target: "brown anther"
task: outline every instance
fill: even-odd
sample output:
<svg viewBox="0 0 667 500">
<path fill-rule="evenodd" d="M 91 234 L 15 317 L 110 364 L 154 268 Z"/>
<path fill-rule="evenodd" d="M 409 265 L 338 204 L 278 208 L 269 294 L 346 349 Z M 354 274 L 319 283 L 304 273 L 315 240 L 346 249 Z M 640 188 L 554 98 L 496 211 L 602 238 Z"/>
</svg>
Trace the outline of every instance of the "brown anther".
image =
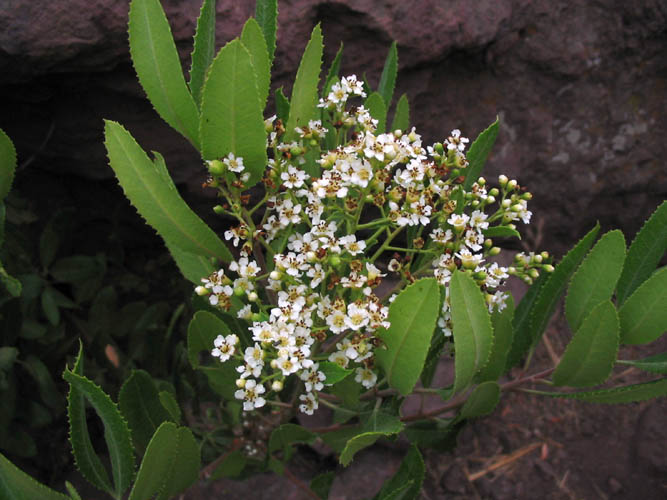
<svg viewBox="0 0 667 500">
<path fill-rule="evenodd" d="M 247 205 L 250 201 L 250 194 L 246 194 L 244 195 L 240 195 L 240 200 L 242 205 Z"/>
<path fill-rule="evenodd" d="M 423 238 L 420 237 L 413 240 L 413 244 L 414 248 L 418 249 L 422 249 L 424 246 L 425 242 Z"/>
<path fill-rule="evenodd" d="M 326 256 L 327 252 L 325 248 L 318 248 L 316 251 L 316 255 L 318 259 L 322 259 Z"/>
<path fill-rule="evenodd" d="M 329 277 L 329 283 L 327 284 L 327 288 L 328 290 L 332 290 L 340 281 L 340 277 L 337 276 L 333 274 Z"/>
<path fill-rule="evenodd" d="M 351 271 L 358 273 L 359 272 L 363 269 L 363 265 L 361 261 L 357 260 L 353 260 L 349 263 Z"/>
<path fill-rule="evenodd" d="M 411 274 L 410 272 L 406 270 L 404 273 L 404 277 L 411 283 L 414 283 L 416 280 Z"/>
<path fill-rule="evenodd" d="M 465 181 L 466 177 L 462 175 L 460 175 L 454 179 L 454 182 L 461 184 Z"/>
</svg>

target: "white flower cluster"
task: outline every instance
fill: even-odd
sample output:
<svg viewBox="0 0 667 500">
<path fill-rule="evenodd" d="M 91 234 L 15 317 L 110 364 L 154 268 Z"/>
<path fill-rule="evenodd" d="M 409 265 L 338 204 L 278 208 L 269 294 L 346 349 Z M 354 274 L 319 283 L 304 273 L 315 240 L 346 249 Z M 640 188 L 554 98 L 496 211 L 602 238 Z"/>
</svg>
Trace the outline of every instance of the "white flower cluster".
<svg viewBox="0 0 667 500">
<path fill-rule="evenodd" d="M 242 222 L 224 234 L 236 246 L 242 241 L 240 258 L 228 267 L 231 277 L 221 270 L 202 280 L 197 292 L 208 297 L 210 304 L 229 311 L 236 296 L 245 305 L 234 308 L 238 317 L 250 322 L 251 343 L 241 352 L 236 334 L 217 337 L 212 354 L 223 362 L 238 361 L 237 397 L 247 411 L 264 406 L 266 391 L 281 392 L 286 378 L 295 375 L 302 381 L 304 391 L 299 398 L 301 411 L 311 415 L 319 405 L 319 393 L 327 382 L 322 363 L 334 363 L 344 369 L 355 371 L 355 380 L 366 388 L 374 387 L 378 378 L 374 361 L 374 349 L 382 343 L 375 333 L 389 326 L 388 307 L 376 290 L 386 275 L 374 263 L 386 251 L 397 252 L 387 268 L 406 283 L 414 280 L 413 274 L 428 275 L 429 269 L 446 291 L 438 323 L 445 335 L 451 335 L 448 281 L 456 268 L 467 271 L 485 292 L 490 310 L 505 308 L 506 294 L 497 290 L 512 273 L 526 280 L 535 279 L 538 267 L 545 267 L 547 256 L 519 257 L 509 269 L 489 260 L 500 251 L 484 234 L 494 223 L 514 232 L 513 221 L 529 222 L 531 214 L 527 209 L 528 193 L 522 193 L 517 183 L 501 176 L 500 187 L 487 190 L 483 177 L 464 192 L 461 175 L 468 165 L 464 151 L 468 141 L 457 129 L 443 142 L 424 148 L 416 131 L 377 133 L 377 122 L 363 106 L 344 109 L 350 97 L 365 97 L 363 86 L 353 75 L 333 84 L 330 93 L 318 105 L 329 112 L 339 137 L 354 129 L 348 141 L 332 150 L 325 150 L 314 164 L 305 153 L 328 134 L 319 120 L 297 129 L 299 141 L 283 144 L 274 118 L 267 120 L 268 144 L 275 151 L 264 181 L 266 209 L 258 222 L 239 209 L 226 212 Z M 243 172 L 243 159 L 228 155 L 222 171 Z M 258 248 L 264 248 L 270 263 L 264 269 L 249 257 Z M 398 247 L 390 246 L 401 231 L 412 235 Z M 364 223 L 365 205 L 378 215 L 377 220 Z M 488 207 L 497 203 L 498 208 L 489 214 Z"/>
</svg>

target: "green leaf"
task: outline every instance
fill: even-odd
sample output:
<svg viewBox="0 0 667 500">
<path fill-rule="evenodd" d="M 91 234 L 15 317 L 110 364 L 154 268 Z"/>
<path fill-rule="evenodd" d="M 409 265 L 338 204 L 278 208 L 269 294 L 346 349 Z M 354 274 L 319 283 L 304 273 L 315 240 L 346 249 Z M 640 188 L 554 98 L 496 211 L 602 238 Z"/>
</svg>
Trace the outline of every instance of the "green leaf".
<svg viewBox="0 0 667 500">
<path fill-rule="evenodd" d="M 266 134 L 256 75 L 249 52 L 237 38 L 227 44 L 221 49 L 211 65 L 203 90 L 201 112 L 200 132 L 203 158 L 209 160 L 225 157 L 231 152 L 237 157 L 242 157 L 246 172 L 251 175 L 246 184 L 249 188 L 261 179 L 268 162 L 266 150 Z"/>
<path fill-rule="evenodd" d="M 186 85 L 179 58 L 168 21 L 158 0 L 133 0 L 130 5 L 129 20 L 129 36 L 131 57 L 140 82 L 155 109 L 168 124 L 187 138 L 199 150 L 199 139 L 198 132 L 199 118 L 196 104 Z"/>
<path fill-rule="evenodd" d="M 316 437 L 316 434 L 296 424 L 286 423 L 275 429 L 272 432 L 269 440 L 268 449 L 269 454 L 273 454 L 277 451 L 281 450 L 286 454 L 293 443 L 312 443 Z"/>
<path fill-rule="evenodd" d="M 164 409 L 166 409 L 172 421 L 179 424 L 181 420 L 181 410 L 179 405 L 174 396 L 171 392 L 167 391 L 160 391 L 158 395 L 159 400 Z"/>
<path fill-rule="evenodd" d="M 481 291 L 473 279 L 460 271 L 455 271 L 450 281 L 450 299 L 455 351 L 455 379 L 453 392 L 457 393 L 469 387 L 476 373 L 482 369 L 488 361 L 493 345 L 493 331 L 487 307 Z"/>
<path fill-rule="evenodd" d="M 50 372 L 42 360 L 32 354 L 27 356 L 23 365 L 37 384 L 41 399 L 46 405 L 57 413 L 59 413 L 64 409 L 63 400 Z"/>
<path fill-rule="evenodd" d="M 326 361 L 324 361 L 319 363 L 319 367 L 318 370 L 325 374 L 325 378 L 324 385 L 329 386 L 341 381 L 354 371 L 343 368 L 338 364 Z"/>
<path fill-rule="evenodd" d="M 269 92 L 271 64 L 267 50 L 266 42 L 260 26 L 254 18 L 249 18 L 245 24 L 240 38 L 242 43 L 248 51 L 251 57 L 251 61 L 254 68 L 257 80 L 257 86 L 262 111 L 264 109 Z"/>
<path fill-rule="evenodd" d="M 417 446 L 412 445 L 409 449 L 398 470 L 391 478 L 384 483 L 380 491 L 375 498 L 377 500 L 385 500 L 397 498 L 395 495 L 399 490 L 403 491 L 402 500 L 413 500 L 419 498 L 419 495 L 425 475 L 425 464 Z M 403 488 L 409 483 L 411 483 L 407 488 Z"/>
<path fill-rule="evenodd" d="M 381 95 L 376 92 L 374 92 L 369 95 L 364 104 L 372 117 L 378 120 L 376 131 L 376 135 L 379 134 L 384 133 L 386 127 L 387 107 Z"/>
<path fill-rule="evenodd" d="M 13 182 L 17 161 L 16 151 L 12 142 L 10 139 L 2 129 L 0 129 L 0 201 L 4 200 L 11 188 Z"/>
<path fill-rule="evenodd" d="M 96 257 L 77 255 L 61 258 L 53 264 L 49 271 L 50 275 L 59 282 L 78 284 L 95 277 L 104 272 L 103 264 Z"/>
<path fill-rule="evenodd" d="M 343 42 L 341 42 L 336 54 L 327 73 L 324 86 L 322 90 L 322 97 L 326 98 L 331 89 L 331 88 L 336 81 L 339 80 L 339 73 L 342 59 L 343 47 Z"/>
<path fill-rule="evenodd" d="M 328 499 L 330 489 L 334 479 L 335 479 L 335 471 L 329 471 L 318 475 L 313 478 L 310 483 L 310 488 L 320 499 L 324 500 Z"/>
<path fill-rule="evenodd" d="M 6 290 L 8 294 L 12 297 L 20 297 L 22 288 L 21 282 L 17 279 L 9 275 L 2 264 L 0 262 L 0 281 Z"/>
<path fill-rule="evenodd" d="M 70 385 L 69 404 L 70 438 L 77 466 L 84 476 L 97 487 L 113 494 L 118 498 L 128 487 L 134 474 L 134 459 L 130 431 L 116 405 L 99 387 L 82 375 L 82 349 L 81 347 L 72 372 L 66 368 L 63 377 Z M 83 398 L 87 399 L 103 422 L 105 440 L 108 447 L 114 482 L 114 493 L 113 493 L 105 470 L 91 443 L 87 428 Z"/>
<path fill-rule="evenodd" d="M 608 389 L 603 389 L 592 391 L 568 393 L 558 393 L 542 391 L 528 390 L 524 390 L 527 392 L 551 397 L 581 400 L 587 402 L 605 404 L 616 404 L 636 402 L 667 395 L 667 378 L 662 378 L 650 382 L 630 385 Z"/>
<path fill-rule="evenodd" d="M 255 17 L 261 28 L 266 41 L 268 57 L 271 65 L 273 60 L 276 47 L 277 17 L 278 15 L 277 0 L 256 0 Z"/>
<path fill-rule="evenodd" d="M 283 92 L 282 87 L 281 87 L 275 91 L 276 114 L 278 119 L 280 119 L 283 123 L 287 123 L 289 117 L 290 109 L 290 104 L 288 99 Z"/>
<path fill-rule="evenodd" d="M 646 371 L 661 374 L 667 374 L 667 352 L 634 361 L 622 360 L 616 362 L 620 364 L 630 365 Z"/>
<path fill-rule="evenodd" d="M 629 298 L 637 287 L 649 277 L 665 254 L 667 250 L 667 201 L 663 201 L 637 234 L 629 248 L 623 271 L 617 285 L 617 302 L 619 306 Z"/>
<path fill-rule="evenodd" d="M 228 336 L 231 332 L 227 325 L 220 319 L 212 313 L 205 311 L 199 311 L 194 314 L 188 328 L 188 358 L 193 368 L 200 368 L 199 357 L 200 351 L 207 351 L 210 355 L 210 352 L 213 348 L 214 339 L 219 335 Z"/>
<path fill-rule="evenodd" d="M 55 302 L 53 294 L 51 292 L 51 288 L 47 287 L 43 291 L 41 295 L 41 302 L 42 310 L 47 319 L 53 326 L 57 326 L 60 321 L 60 312 L 58 307 Z"/>
<path fill-rule="evenodd" d="M 205 374 L 212 390 L 226 400 L 230 401 L 234 401 L 234 394 L 237 389 L 235 382 L 239 375 L 234 366 L 231 362 L 226 362 L 224 363 L 220 363 L 216 366 L 202 366 L 197 369 Z"/>
<path fill-rule="evenodd" d="M 463 406 L 458 416 L 459 419 L 468 419 L 488 415 L 492 413 L 499 402 L 500 394 L 500 387 L 496 381 L 486 381 L 477 386 L 468 397 Z"/>
<path fill-rule="evenodd" d="M 383 370 L 391 386 L 405 396 L 411 392 L 420 376 L 430 345 L 432 336 L 441 305 L 439 286 L 436 280 L 432 278 L 425 278 L 417 281 L 404 289 L 390 305 L 388 319 L 392 325 L 387 330 L 383 329 L 378 332 L 388 349 L 376 349 L 376 361 Z"/>
<path fill-rule="evenodd" d="M 362 386 L 354 380 L 354 377 L 346 377 L 333 385 L 331 392 L 342 399 L 344 404 L 345 408 L 357 408 L 359 405 L 359 399 L 361 392 Z"/>
<path fill-rule="evenodd" d="M 17 356 L 18 358 L 19 350 L 15 347 L 0 347 L 0 371 L 9 371 L 16 360 Z"/>
<path fill-rule="evenodd" d="M 553 383 L 558 386 L 567 385 L 575 387 L 582 387 L 595 385 L 603 383 L 610 375 L 618 352 L 619 340 L 619 321 L 617 312 L 611 301 L 607 300 L 598 305 L 588 314 L 568 345 L 553 375 Z"/>
<path fill-rule="evenodd" d="M 402 130 L 400 131 L 405 131 L 409 129 L 410 121 L 410 115 L 408 98 L 404 92 L 401 96 L 397 102 L 391 127 L 391 131 Z"/>
<path fill-rule="evenodd" d="M 179 428 L 171 422 L 163 422 L 156 431 L 149 443 L 135 482 L 128 500 L 147 500 L 159 493 L 159 498 L 169 498 L 185 490 L 197 480 L 200 466 L 200 455 L 199 448 L 190 430 L 184 427 Z"/>
<path fill-rule="evenodd" d="M 481 382 L 488 381 L 496 381 L 504 373 L 509 352 L 512 344 L 513 334 L 513 327 L 512 323 L 515 311 L 513 297 L 509 294 L 506 307 L 501 311 L 494 310 L 491 316 L 491 320 L 494 340 L 489 360 L 478 376 L 477 380 Z"/>
<path fill-rule="evenodd" d="M 69 481 L 65 481 L 65 486 L 72 500 L 82 500 L 81 497 L 78 492 L 75 488 Z"/>
<path fill-rule="evenodd" d="M 360 433 L 348 440 L 340 455 L 340 463 L 345 466 L 348 466 L 352 460 L 354 455 L 360 450 L 373 444 L 381 437 L 393 435 L 400 433 L 405 425 L 396 417 L 384 414 L 378 414 L 378 416 L 369 420 Z"/>
<path fill-rule="evenodd" d="M 467 153 L 467 158 L 469 165 L 467 168 L 466 178 L 463 185 L 464 191 L 469 191 L 471 187 L 478 179 L 481 174 L 489 154 L 496 140 L 499 128 L 499 118 L 497 118 L 487 129 L 483 131 L 471 145 Z"/>
<path fill-rule="evenodd" d="M 135 446 L 142 453 L 146 448 L 153 435 L 162 422 L 169 420 L 170 416 L 161 403 L 152 378 L 148 373 L 142 370 L 133 370 L 130 376 L 122 386 L 119 395 L 119 404 L 122 414 L 126 418 L 132 433 L 132 439 Z"/>
<path fill-rule="evenodd" d="M 239 450 L 233 450 L 227 454 L 224 460 L 217 466 L 208 479 L 211 481 L 224 477 L 235 478 L 239 476 L 245 467 L 249 459 Z"/>
<path fill-rule="evenodd" d="M 626 251 L 624 238 L 622 232 L 618 230 L 614 230 L 603 235 L 590 252 L 572 277 L 565 303 L 565 311 L 566 317 L 572 331 L 577 331 L 588 313 L 601 302 L 611 298 L 622 271 Z"/>
<path fill-rule="evenodd" d="M 621 328 L 621 342 L 625 344 L 642 344 L 651 342 L 661 336 L 667 329 L 667 267 L 664 267 L 654 273 L 650 278 L 640 285 L 621 307 L 619 313 Z"/>
<path fill-rule="evenodd" d="M 3 455 L 0 452 L 0 498 L 7 500 L 71 500 L 68 496 L 51 489 L 37 481 L 17 467 Z"/>
<path fill-rule="evenodd" d="M 201 279 L 210 275 L 216 270 L 208 257 L 184 251 L 179 247 L 165 241 L 165 244 L 174 260 L 182 275 L 191 282 L 196 285 L 201 285 Z"/>
<path fill-rule="evenodd" d="M 145 219 L 171 247 L 177 247 L 184 252 L 215 258 L 227 263 L 233 259 L 231 253 L 217 236 L 186 204 L 175 189 L 172 183 L 166 181 L 164 170 L 158 166 L 159 162 L 153 163 L 128 132 L 118 123 L 106 120 L 105 125 L 105 144 L 107 148 L 110 163 L 127 197 Z"/>
<path fill-rule="evenodd" d="M 201 91 L 205 80 L 206 72 L 214 58 L 215 54 L 216 9 L 216 0 L 204 0 L 198 17 L 196 31 L 194 37 L 194 42 L 193 51 L 191 57 L 190 80 L 189 84 L 191 95 L 199 108 L 201 101 Z"/>
<path fill-rule="evenodd" d="M 397 45 L 394 40 L 387 55 L 381 76 L 378 88 L 378 92 L 383 99 L 386 108 L 389 108 L 392 101 L 398 68 L 398 62 Z"/>
<path fill-rule="evenodd" d="M 289 142 L 296 137 L 295 127 L 307 126 L 309 121 L 315 118 L 317 111 L 319 77 L 322 62 L 323 42 L 320 24 L 314 28 L 301 60 L 292 91 L 289 118 L 285 127 L 284 142 Z"/>
<path fill-rule="evenodd" d="M 594 242 L 600 228 L 599 223 L 573 247 L 556 267 L 552 273 L 546 275 L 544 286 L 540 289 L 534 304 L 530 311 L 528 329 L 530 338 L 526 339 L 526 348 L 535 346 L 546 329 L 550 320 L 570 278 L 575 271 Z"/>
<path fill-rule="evenodd" d="M 504 237 L 515 237 L 521 240 L 521 235 L 517 230 L 512 228 L 508 226 L 492 226 L 483 231 L 484 236 L 487 238 Z"/>
<path fill-rule="evenodd" d="M 424 367 L 420 376 L 420 381 L 424 387 L 430 387 L 431 385 L 444 347 L 447 342 L 447 337 L 441 334 L 437 334 L 432 337 L 431 344 L 424 365 Z"/>
</svg>

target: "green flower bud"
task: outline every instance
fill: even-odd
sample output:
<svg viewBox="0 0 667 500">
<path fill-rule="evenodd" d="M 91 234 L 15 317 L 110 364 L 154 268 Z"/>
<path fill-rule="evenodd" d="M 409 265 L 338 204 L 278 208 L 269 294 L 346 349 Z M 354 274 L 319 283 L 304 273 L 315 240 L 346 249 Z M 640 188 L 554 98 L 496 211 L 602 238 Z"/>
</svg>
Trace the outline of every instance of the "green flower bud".
<svg viewBox="0 0 667 500">
<path fill-rule="evenodd" d="M 438 142 L 439 143 L 435 143 L 433 146 L 434 151 L 441 155 L 444 153 L 444 148 L 442 143 Z"/>
<path fill-rule="evenodd" d="M 219 160 L 213 160 L 208 162 L 208 170 L 210 174 L 214 176 L 218 176 L 222 175 L 225 171 L 225 165 Z"/>
<path fill-rule="evenodd" d="M 490 196 L 497 197 L 499 194 L 499 189 L 494 187 L 488 192 Z"/>
<path fill-rule="evenodd" d="M 542 269 L 548 273 L 550 273 L 554 271 L 554 266 L 550 264 L 547 264 L 543 266 Z"/>
<path fill-rule="evenodd" d="M 224 213 L 224 209 L 221 205 L 217 205 L 213 207 L 213 211 L 217 214 L 219 215 L 223 215 Z"/>
<path fill-rule="evenodd" d="M 235 287 L 234 290 L 234 295 L 238 296 L 236 297 L 241 297 L 245 294 L 245 290 L 241 287 Z"/>
<path fill-rule="evenodd" d="M 499 254 L 501 252 L 501 248 L 499 247 L 492 247 L 489 251 L 489 255 L 491 256 L 495 256 Z"/>
<path fill-rule="evenodd" d="M 508 183 L 508 177 L 504 175 L 500 175 L 498 179 L 499 181 L 500 186 L 503 187 Z"/>
</svg>

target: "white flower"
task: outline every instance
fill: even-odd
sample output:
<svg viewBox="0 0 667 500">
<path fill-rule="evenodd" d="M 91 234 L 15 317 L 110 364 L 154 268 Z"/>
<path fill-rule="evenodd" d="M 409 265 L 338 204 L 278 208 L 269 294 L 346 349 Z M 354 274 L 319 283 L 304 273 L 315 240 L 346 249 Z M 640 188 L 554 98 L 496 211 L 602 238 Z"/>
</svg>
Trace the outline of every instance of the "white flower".
<svg viewBox="0 0 667 500">
<path fill-rule="evenodd" d="M 469 143 L 469 139 L 462 137 L 460 130 L 456 129 L 451 132 L 450 138 L 449 136 L 445 141 L 448 150 L 457 150 L 461 152 L 465 150 L 465 144 Z"/>
<path fill-rule="evenodd" d="M 276 366 L 282 371 L 284 376 L 288 376 L 293 373 L 297 372 L 301 367 L 298 358 L 294 356 L 278 357 L 277 360 Z"/>
<path fill-rule="evenodd" d="M 256 380 L 252 379 L 248 379 L 245 383 L 243 389 L 240 389 L 235 392 L 235 398 L 244 400 L 243 407 L 244 411 L 250 411 L 254 409 L 259 408 L 265 405 L 266 401 L 261 395 L 266 391 L 262 384 L 257 384 Z"/>
<path fill-rule="evenodd" d="M 300 375 L 300 379 L 304 382 L 305 388 L 307 392 L 320 391 L 323 389 L 324 385 L 323 383 L 326 379 L 324 373 L 318 370 L 320 364 L 316 363 L 312 365 L 311 369 L 302 371 Z"/>
<path fill-rule="evenodd" d="M 358 367 L 356 370 L 355 381 L 362 384 L 365 388 L 369 389 L 373 387 L 376 383 L 377 379 L 377 375 L 371 370 L 367 368 Z"/>
<path fill-rule="evenodd" d="M 237 318 L 247 320 L 251 319 L 252 315 L 251 305 L 249 304 L 248 304 L 243 307 L 237 312 Z"/>
<path fill-rule="evenodd" d="M 366 244 L 364 240 L 357 241 L 355 235 L 347 235 L 338 239 L 338 243 L 343 245 L 346 249 L 348 253 L 352 255 L 356 255 L 363 252 L 366 247 Z"/>
<path fill-rule="evenodd" d="M 482 245 L 484 241 L 484 237 L 483 234 L 471 229 L 466 232 L 464 240 L 467 247 L 474 252 L 478 251 L 482 249 Z"/>
<path fill-rule="evenodd" d="M 489 224 L 487 221 L 488 215 L 481 211 L 476 210 L 471 213 L 470 222 L 471 226 L 480 230 L 488 229 Z"/>
<path fill-rule="evenodd" d="M 244 361 L 250 366 L 254 368 L 258 366 L 262 367 L 264 364 L 264 352 L 258 343 L 255 343 L 253 347 L 246 347 L 244 355 Z"/>
<path fill-rule="evenodd" d="M 235 346 L 238 341 L 238 336 L 231 334 L 225 337 L 218 335 L 214 341 L 214 348 L 211 353 L 215 357 L 219 357 L 221 362 L 227 361 L 235 352 Z"/>
<path fill-rule="evenodd" d="M 303 403 L 299 405 L 299 410 L 304 413 L 308 415 L 313 415 L 314 411 L 318 408 L 318 402 L 312 393 L 308 392 L 307 394 L 302 394 L 299 398 Z"/>
<path fill-rule="evenodd" d="M 299 188 L 299 187 L 303 186 L 305 180 L 309 177 L 304 171 L 300 170 L 293 166 L 289 164 L 287 172 L 281 173 L 281 178 L 283 181 L 283 186 L 289 189 Z"/>
<path fill-rule="evenodd" d="M 452 214 L 447 221 L 450 224 L 458 231 L 464 230 L 469 220 L 469 216 L 465 214 Z"/>
<path fill-rule="evenodd" d="M 349 359 L 343 351 L 337 351 L 328 356 L 328 361 L 336 364 L 343 368 L 347 368 L 349 363 Z"/>
<path fill-rule="evenodd" d="M 236 173 L 240 173 L 244 170 L 243 157 L 237 157 L 232 153 L 230 152 L 227 157 L 223 159 L 223 163 L 227 166 L 229 170 Z"/>
<path fill-rule="evenodd" d="M 367 325 L 369 321 L 369 316 L 368 311 L 364 308 L 359 306 L 355 301 L 347 305 L 347 314 L 345 318 L 345 322 L 348 327 L 353 330 L 357 331 Z"/>
</svg>

